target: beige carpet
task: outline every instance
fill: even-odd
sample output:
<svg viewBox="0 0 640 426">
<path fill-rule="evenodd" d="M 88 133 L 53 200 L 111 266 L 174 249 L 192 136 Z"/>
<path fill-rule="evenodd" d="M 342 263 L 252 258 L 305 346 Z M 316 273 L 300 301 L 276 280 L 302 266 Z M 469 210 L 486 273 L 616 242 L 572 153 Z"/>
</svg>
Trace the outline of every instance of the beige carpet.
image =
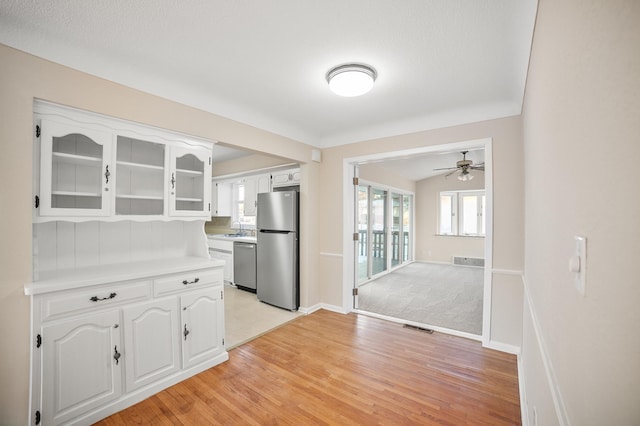
<svg viewBox="0 0 640 426">
<path fill-rule="evenodd" d="M 481 335 L 482 331 L 483 284 L 484 268 L 424 263 L 415 262 L 359 287 L 358 298 L 358 309 L 395 318 Z"/>
</svg>

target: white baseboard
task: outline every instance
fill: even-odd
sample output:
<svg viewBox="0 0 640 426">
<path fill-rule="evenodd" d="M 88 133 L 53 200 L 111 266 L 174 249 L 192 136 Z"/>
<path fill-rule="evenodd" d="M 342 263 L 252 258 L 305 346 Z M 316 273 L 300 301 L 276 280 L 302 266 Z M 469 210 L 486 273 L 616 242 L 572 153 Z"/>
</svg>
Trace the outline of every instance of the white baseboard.
<svg viewBox="0 0 640 426">
<path fill-rule="evenodd" d="M 516 355 L 520 355 L 520 347 L 518 346 L 490 340 L 488 344 L 482 346 L 487 348 L 507 353 Z"/>
<path fill-rule="evenodd" d="M 520 405 L 522 426 L 529 426 L 530 422 L 528 414 L 528 409 L 527 400 L 525 394 L 526 390 L 524 374 L 524 370 L 522 362 L 522 357 L 518 354 L 517 359 L 518 380 L 519 390 Z"/>
<path fill-rule="evenodd" d="M 333 305 L 320 303 L 307 307 L 299 307 L 298 311 L 306 315 L 310 314 L 319 310 L 323 309 L 334 312 L 344 314 L 348 313 L 341 307 Z"/>
</svg>

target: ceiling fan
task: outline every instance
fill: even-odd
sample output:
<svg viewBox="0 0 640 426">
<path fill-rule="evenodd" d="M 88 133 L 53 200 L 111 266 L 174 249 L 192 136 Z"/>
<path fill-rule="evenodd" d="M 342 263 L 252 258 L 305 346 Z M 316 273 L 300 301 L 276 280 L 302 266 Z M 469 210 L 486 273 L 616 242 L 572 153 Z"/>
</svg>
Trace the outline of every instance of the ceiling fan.
<svg viewBox="0 0 640 426">
<path fill-rule="evenodd" d="M 446 170 L 453 170 L 446 174 L 445 178 L 455 173 L 459 173 L 458 174 L 457 178 L 462 181 L 467 181 L 472 179 L 475 177 L 469 172 L 472 170 L 480 170 L 485 171 L 484 163 L 474 165 L 472 160 L 466 159 L 466 155 L 469 151 L 462 151 L 463 159 L 456 162 L 456 167 L 442 168 L 434 169 L 435 171 Z"/>
</svg>

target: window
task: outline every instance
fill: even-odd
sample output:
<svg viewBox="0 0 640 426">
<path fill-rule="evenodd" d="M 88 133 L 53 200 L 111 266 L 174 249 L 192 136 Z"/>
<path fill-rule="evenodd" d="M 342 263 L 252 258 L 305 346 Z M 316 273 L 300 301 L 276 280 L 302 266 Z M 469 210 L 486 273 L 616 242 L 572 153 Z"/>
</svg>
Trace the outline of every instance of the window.
<svg viewBox="0 0 640 426">
<path fill-rule="evenodd" d="M 244 229 L 255 229 L 256 223 L 256 216 L 244 216 L 245 194 L 245 186 L 243 181 L 233 184 L 233 195 L 232 228 L 240 228 L 240 226 Z"/>
<path fill-rule="evenodd" d="M 440 193 L 439 216 L 439 226 L 438 230 L 440 235 L 479 236 L 485 236 L 485 225 L 484 221 L 485 213 L 485 204 L 486 198 L 484 189 L 477 191 L 448 191 Z"/>
</svg>

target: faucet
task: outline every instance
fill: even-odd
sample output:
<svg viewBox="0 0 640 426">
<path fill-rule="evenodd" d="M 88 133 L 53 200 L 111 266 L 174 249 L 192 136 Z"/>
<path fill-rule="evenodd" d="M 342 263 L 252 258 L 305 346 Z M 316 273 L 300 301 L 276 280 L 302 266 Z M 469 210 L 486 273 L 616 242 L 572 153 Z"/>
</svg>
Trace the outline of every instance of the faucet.
<svg viewBox="0 0 640 426">
<path fill-rule="evenodd" d="M 232 229 L 233 227 L 233 226 L 236 222 L 239 226 L 239 232 L 237 232 L 241 235 L 245 235 L 244 234 L 242 227 L 242 222 L 238 220 L 239 221 L 236 221 L 232 222 Z"/>
</svg>

